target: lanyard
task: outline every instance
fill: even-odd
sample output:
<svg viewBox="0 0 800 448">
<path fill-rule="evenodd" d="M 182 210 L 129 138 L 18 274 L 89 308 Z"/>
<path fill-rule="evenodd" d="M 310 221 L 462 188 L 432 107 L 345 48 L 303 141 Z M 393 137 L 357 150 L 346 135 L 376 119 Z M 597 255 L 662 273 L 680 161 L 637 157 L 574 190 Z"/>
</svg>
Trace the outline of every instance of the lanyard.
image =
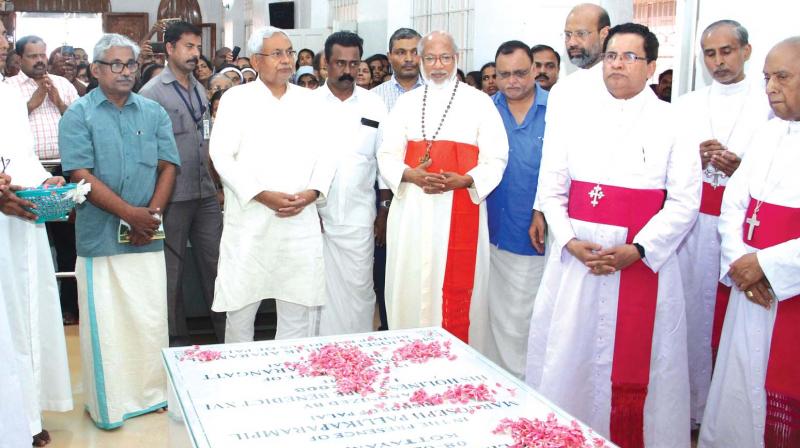
<svg viewBox="0 0 800 448">
<path fill-rule="evenodd" d="M 193 89 L 198 101 L 198 103 L 200 106 L 200 112 L 199 116 L 195 117 L 195 111 L 191 103 L 191 96 L 189 93 L 189 98 L 184 97 L 181 91 L 176 82 L 171 84 L 176 92 L 183 102 L 187 108 L 190 114 L 192 119 L 196 125 L 199 125 L 206 110 L 204 106 L 201 98 L 195 85 Z"/>
</svg>

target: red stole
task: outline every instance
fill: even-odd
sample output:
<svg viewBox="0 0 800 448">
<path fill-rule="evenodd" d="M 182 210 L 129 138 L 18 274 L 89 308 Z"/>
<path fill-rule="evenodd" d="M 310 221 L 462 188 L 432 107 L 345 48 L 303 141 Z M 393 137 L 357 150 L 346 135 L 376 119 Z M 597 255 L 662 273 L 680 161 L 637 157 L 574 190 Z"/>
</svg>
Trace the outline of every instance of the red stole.
<svg viewBox="0 0 800 448">
<path fill-rule="evenodd" d="M 797 346 L 800 341 L 800 295 L 777 302 L 777 313 L 771 340 L 765 385 L 767 400 L 764 440 L 766 448 L 787 448 L 800 446 L 800 351 Z M 743 222 L 743 242 L 756 249 L 764 249 L 800 237 L 800 209 L 775 205 L 763 202 L 758 213 L 760 224 L 754 231 L 752 240 L 747 240 L 749 225 Z M 745 218 L 751 217 L 757 201 L 752 197 Z"/>
<path fill-rule="evenodd" d="M 731 289 L 722 283 L 718 283 L 717 287 L 713 321 L 711 342 L 712 358 L 712 367 L 715 362 L 719 344 L 720 337 Z M 703 181 L 702 186 L 702 191 L 700 209 L 700 213 L 720 217 L 722 200 L 725 189 L 723 185 L 719 185 L 715 188 L 711 183 Z"/>
<path fill-rule="evenodd" d="M 469 313 L 474 281 L 479 227 L 479 206 L 473 203 L 466 189 L 453 190 L 453 199 L 447 255 L 442 292 L 442 327 L 463 341 L 468 343 L 469 322 Z M 431 165 L 426 171 L 433 173 L 452 172 L 464 175 L 477 165 L 479 150 L 477 146 L 451 141 L 434 141 L 430 151 Z M 405 163 L 412 168 L 420 165 L 420 159 L 425 155 L 427 141 L 409 141 L 406 148 Z"/>
<path fill-rule="evenodd" d="M 643 432 L 644 406 L 649 380 L 653 330 L 656 311 L 658 284 L 658 276 L 640 260 L 621 271 L 620 278 L 617 318 L 611 378 L 612 388 L 610 428 L 611 440 L 616 444 L 626 448 L 644 447 Z M 590 194 L 599 184 L 572 180 L 569 196 L 568 214 L 571 218 L 596 223 L 628 228 L 626 243 L 631 243 L 636 235 L 663 206 L 666 192 L 662 190 L 632 189 L 600 184 L 603 195 L 593 207 Z"/>
</svg>

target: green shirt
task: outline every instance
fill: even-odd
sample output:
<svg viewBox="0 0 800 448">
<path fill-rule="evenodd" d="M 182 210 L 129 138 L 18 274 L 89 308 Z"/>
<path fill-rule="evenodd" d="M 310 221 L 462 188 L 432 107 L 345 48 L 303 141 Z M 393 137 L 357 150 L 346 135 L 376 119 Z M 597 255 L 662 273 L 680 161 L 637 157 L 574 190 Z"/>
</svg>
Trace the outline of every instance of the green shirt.
<svg viewBox="0 0 800 448">
<path fill-rule="evenodd" d="M 131 93 L 123 107 L 119 108 L 107 99 L 99 86 L 71 105 L 59 122 L 59 145 L 64 173 L 86 168 L 126 202 L 137 207 L 147 207 L 154 192 L 158 175 L 157 168 L 160 159 L 179 166 L 180 161 L 172 130 L 171 122 L 165 110 L 156 102 Z M 120 218 L 86 201 L 76 207 L 76 237 L 77 255 L 83 257 L 111 256 L 128 253 L 152 252 L 163 250 L 163 241 L 157 240 L 143 246 L 117 243 Z"/>
</svg>

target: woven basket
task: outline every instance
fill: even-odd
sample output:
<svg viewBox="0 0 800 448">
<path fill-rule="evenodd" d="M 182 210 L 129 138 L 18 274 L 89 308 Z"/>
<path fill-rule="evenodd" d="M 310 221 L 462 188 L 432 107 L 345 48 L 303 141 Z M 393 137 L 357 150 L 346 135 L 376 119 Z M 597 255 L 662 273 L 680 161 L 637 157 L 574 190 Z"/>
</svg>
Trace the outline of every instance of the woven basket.
<svg viewBox="0 0 800 448">
<path fill-rule="evenodd" d="M 36 205 L 36 209 L 26 209 L 38 216 L 36 223 L 42 223 L 52 221 L 66 221 L 70 212 L 74 208 L 75 204 L 74 200 L 66 197 L 65 193 L 76 188 L 77 184 L 71 183 L 60 187 L 41 187 L 17 191 L 17 196 L 33 203 Z"/>
</svg>

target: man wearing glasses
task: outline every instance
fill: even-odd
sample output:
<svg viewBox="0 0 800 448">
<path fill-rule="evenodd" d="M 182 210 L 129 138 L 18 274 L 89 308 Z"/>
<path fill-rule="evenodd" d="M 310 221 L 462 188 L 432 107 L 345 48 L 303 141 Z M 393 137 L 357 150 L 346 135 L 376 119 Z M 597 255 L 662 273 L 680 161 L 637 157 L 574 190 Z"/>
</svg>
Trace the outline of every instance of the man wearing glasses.
<svg viewBox="0 0 800 448">
<path fill-rule="evenodd" d="M 689 390 L 684 302 L 676 250 L 697 216 L 700 197 L 699 157 L 678 137 L 670 104 L 660 101 L 646 83 L 655 70 L 659 41 L 646 26 L 628 23 L 610 29 L 602 60 L 604 87 L 591 101 L 572 111 L 570 119 L 587 125 L 581 132 L 548 124 L 539 181 L 538 202 L 548 221 L 554 240 L 535 302 L 531 323 L 526 381 L 546 397 L 620 446 L 685 447 L 690 445 Z"/>
<path fill-rule="evenodd" d="M 262 299 L 275 299 L 277 314 L 276 340 L 315 336 L 320 306 L 325 303 L 325 275 L 323 263 L 323 243 L 316 201 L 325 199 L 336 168 L 324 156 L 329 146 L 320 140 L 327 132 L 327 126 L 310 135 L 299 117 L 311 115 L 311 123 L 326 123 L 321 114 L 321 104 L 310 90 L 291 84 L 296 54 L 291 42 L 284 32 L 274 27 L 263 27 L 253 33 L 248 42 L 252 62 L 259 75 L 258 80 L 230 90 L 221 99 L 210 141 L 210 155 L 223 183 L 225 195 L 225 213 L 213 310 L 227 313 L 225 343 L 253 341 L 255 318 Z"/>
<path fill-rule="evenodd" d="M 84 181 L 92 186 L 87 201 L 76 208 L 76 276 L 81 314 L 80 332 L 86 406 L 97 427 L 110 430 L 121 426 L 127 418 L 158 410 L 166 405 L 166 380 L 161 366 L 160 349 L 168 346 L 167 289 L 161 216 L 167 205 L 173 189 L 179 157 L 169 116 L 158 103 L 133 93 L 139 48 L 129 38 L 116 34 L 106 34 L 95 45 L 91 70 L 99 86 L 69 108 L 60 122 L 59 137 L 64 171 L 70 173 L 73 182 Z"/>
<path fill-rule="evenodd" d="M 499 92 L 491 98 L 502 118 L 509 143 L 508 163 L 501 181 L 487 199 L 490 246 L 490 262 L 488 312 L 489 333 L 487 338 L 486 355 L 519 378 L 523 378 L 531 312 L 544 267 L 544 216 L 534 207 L 545 124 L 545 116 L 548 94 L 536 81 L 530 48 L 521 41 L 511 41 L 501 44 L 496 53 L 496 69 Z"/>
<path fill-rule="evenodd" d="M 499 183 L 506 165 L 508 144 L 502 121 L 489 96 L 457 81 L 458 50 L 451 35 L 443 31 L 433 31 L 418 43 L 426 85 L 401 96 L 387 120 L 378 157 L 379 171 L 395 195 L 388 216 L 387 244 L 386 303 L 390 330 L 438 325 L 481 350 L 485 342 L 487 286 L 489 269 L 489 242 L 485 198 Z"/>
</svg>

